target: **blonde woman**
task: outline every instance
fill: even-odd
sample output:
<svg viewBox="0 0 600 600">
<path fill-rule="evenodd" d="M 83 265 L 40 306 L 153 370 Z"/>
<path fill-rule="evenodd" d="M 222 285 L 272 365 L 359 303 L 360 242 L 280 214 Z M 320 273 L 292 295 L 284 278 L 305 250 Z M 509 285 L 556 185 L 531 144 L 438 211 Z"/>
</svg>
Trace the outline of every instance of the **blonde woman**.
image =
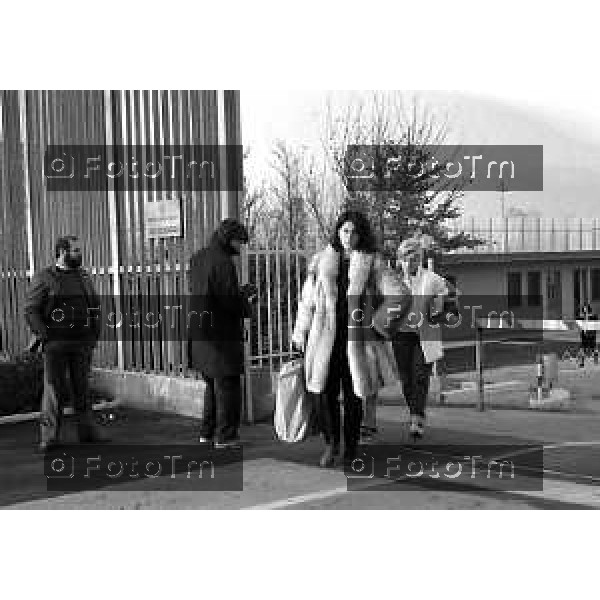
<svg viewBox="0 0 600 600">
<path fill-rule="evenodd" d="M 425 253 L 432 245 L 432 238 L 415 233 L 411 238 L 404 240 L 398 249 L 397 256 L 401 274 L 405 284 L 411 289 L 412 301 L 407 318 L 402 320 L 395 329 L 392 341 L 400 378 L 402 382 L 404 394 L 410 413 L 410 433 L 415 437 L 422 437 L 424 432 L 426 405 L 433 363 L 443 357 L 440 321 L 450 313 L 457 313 L 457 305 L 447 301 L 451 286 L 444 278 L 424 266 Z"/>
</svg>

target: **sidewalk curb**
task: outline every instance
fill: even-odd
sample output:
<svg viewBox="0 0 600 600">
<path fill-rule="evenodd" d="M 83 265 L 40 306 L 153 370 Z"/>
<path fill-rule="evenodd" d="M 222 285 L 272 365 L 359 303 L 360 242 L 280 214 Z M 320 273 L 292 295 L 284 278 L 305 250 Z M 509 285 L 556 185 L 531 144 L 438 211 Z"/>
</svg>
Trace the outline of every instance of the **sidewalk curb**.
<svg viewBox="0 0 600 600">
<path fill-rule="evenodd" d="M 22 413 L 0 417 L 0 425 L 9 424 L 14 424 L 24 422 L 39 420 L 41 413 L 37 410 L 36 412 Z M 104 401 L 92 405 L 93 410 L 101 410 L 108 409 L 120 406 L 120 402 L 112 402 Z M 64 415 L 71 415 L 75 413 L 72 407 L 66 407 L 63 412 Z"/>
</svg>

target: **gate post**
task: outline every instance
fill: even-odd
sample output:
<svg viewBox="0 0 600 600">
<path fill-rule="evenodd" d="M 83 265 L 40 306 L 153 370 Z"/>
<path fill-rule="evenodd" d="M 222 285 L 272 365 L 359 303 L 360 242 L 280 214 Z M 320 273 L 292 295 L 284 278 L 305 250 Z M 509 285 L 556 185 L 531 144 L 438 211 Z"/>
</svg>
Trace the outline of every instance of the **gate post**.
<svg viewBox="0 0 600 600">
<path fill-rule="evenodd" d="M 484 386 L 483 345 L 483 332 L 481 324 L 477 324 L 476 329 L 476 341 L 475 352 L 476 366 L 477 388 L 478 399 L 477 404 L 478 411 L 484 411 L 484 395 L 485 391 Z"/>
<path fill-rule="evenodd" d="M 114 186 L 114 182 L 111 178 L 108 183 L 108 200 L 110 231 L 111 257 L 111 268 L 113 283 L 113 293 L 116 310 L 120 312 L 121 304 L 120 275 L 120 261 L 117 206 Z M 107 152 L 107 161 L 111 162 L 113 158 L 113 127 L 111 105 L 111 90 L 104 90 L 104 97 L 105 125 L 105 141 Z M 117 363 L 119 371 L 125 370 L 124 359 L 123 336 L 121 327 L 116 327 L 117 345 Z"/>
<path fill-rule="evenodd" d="M 254 421 L 254 416 L 252 392 L 251 361 L 251 319 L 245 317 L 244 322 L 244 383 L 243 387 L 244 391 L 244 419 L 251 425 Z M 248 283 L 249 275 L 249 257 L 247 245 L 242 245 L 240 257 L 241 261 L 242 285 Z"/>
<path fill-rule="evenodd" d="M 220 219 L 231 218 L 239 218 L 240 207 L 239 194 L 238 190 L 229 189 L 229 179 L 228 174 L 235 165 L 230 164 L 231 155 L 228 151 L 227 139 L 234 139 L 236 144 L 241 144 L 241 129 L 239 124 L 228 120 L 227 116 L 231 109 L 232 101 L 239 112 L 239 99 L 234 92 L 223 90 L 217 90 L 217 143 L 219 147 L 219 182 L 218 186 L 219 208 Z M 228 112 L 226 105 L 226 95 L 230 104 Z"/>
<path fill-rule="evenodd" d="M 29 176 L 29 157 L 27 133 L 26 94 L 25 90 L 18 90 L 20 139 L 23 152 L 23 179 L 25 198 L 25 219 L 27 240 L 28 268 L 25 274 L 33 277 L 35 270 L 35 260 L 33 240 L 33 231 L 31 199 Z"/>
</svg>

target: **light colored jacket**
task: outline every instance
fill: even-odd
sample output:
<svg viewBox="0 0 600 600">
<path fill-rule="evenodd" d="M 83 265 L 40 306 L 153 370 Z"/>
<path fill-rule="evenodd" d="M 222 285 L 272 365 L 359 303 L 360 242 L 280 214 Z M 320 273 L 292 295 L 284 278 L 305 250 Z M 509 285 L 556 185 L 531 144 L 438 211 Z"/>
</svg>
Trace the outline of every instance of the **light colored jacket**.
<svg viewBox="0 0 600 600">
<path fill-rule="evenodd" d="M 384 369 L 382 374 L 381 364 L 394 363 L 389 345 L 375 339 L 370 326 L 372 322 L 373 301 L 377 295 L 383 293 L 383 282 L 385 278 L 385 268 L 379 255 L 353 251 L 350 257 L 348 297 L 350 314 L 357 315 L 350 324 L 354 330 L 349 332 L 347 352 L 354 392 L 362 400 L 376 393 L 381 385 L 394 385 L 397 381 L 397 374 Z M 337 282 L 341 255 L 330 245 L 314 256 L 309 265 L 307 278 L 302 290 L 292 341 L 304 350 L 306 383 L 309 392 L 322 393 L 327 382 L 330 361 L 336 335 L 336 305 L 338 290 Z M 388 380 L 381 380 L 387 374 Z"/>
<path fill-rule="evenodd" d="M 412 304 L 400 331 L 414 332 L 419 334 L 420 343 L 426 363 L 432 363 L 442 358 L 443 352 L 441 329 L 441 324 L 433 324 L 429 322 L 429 312 L 431 308 L 431 303 L 434 298 L 447 295 L 449 291 L 448 282 L 442 277 L 431 270 L 420 267 L 415 276 L 406 280 L 405 283 L 410 287 L 412 295 Z"/>
</svg>

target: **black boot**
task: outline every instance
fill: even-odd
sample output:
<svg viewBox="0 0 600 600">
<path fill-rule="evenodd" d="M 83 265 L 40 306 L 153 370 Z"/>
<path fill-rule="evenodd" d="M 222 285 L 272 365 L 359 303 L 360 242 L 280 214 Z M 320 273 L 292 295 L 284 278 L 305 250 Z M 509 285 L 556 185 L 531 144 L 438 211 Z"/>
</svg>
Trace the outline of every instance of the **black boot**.
<svg viewBox="0 0 600 600">
<path fill-rule="evenodd" d="M 326 444 L 325 449 L 320 459 L 319 463 L 321 468 L 329 468 L 333 466 L 335 461 L 334 456 L 334 448 L 333 444 Z M 339 454 L 339 447 L 338 452 Z"/>
<path fill-rule="evenodd" d="M 334 457 L 338 457 L 340 454 L 340 442 L 339 440 L 335 440 L 333 443 L 332 451 Z"/>
<path fill-rule="evenodd" d="M 343 460 L 345 465 L 349 465 L 358 455 L 358 443 L 353 440 L 345 443 Z"/>
</svg>

